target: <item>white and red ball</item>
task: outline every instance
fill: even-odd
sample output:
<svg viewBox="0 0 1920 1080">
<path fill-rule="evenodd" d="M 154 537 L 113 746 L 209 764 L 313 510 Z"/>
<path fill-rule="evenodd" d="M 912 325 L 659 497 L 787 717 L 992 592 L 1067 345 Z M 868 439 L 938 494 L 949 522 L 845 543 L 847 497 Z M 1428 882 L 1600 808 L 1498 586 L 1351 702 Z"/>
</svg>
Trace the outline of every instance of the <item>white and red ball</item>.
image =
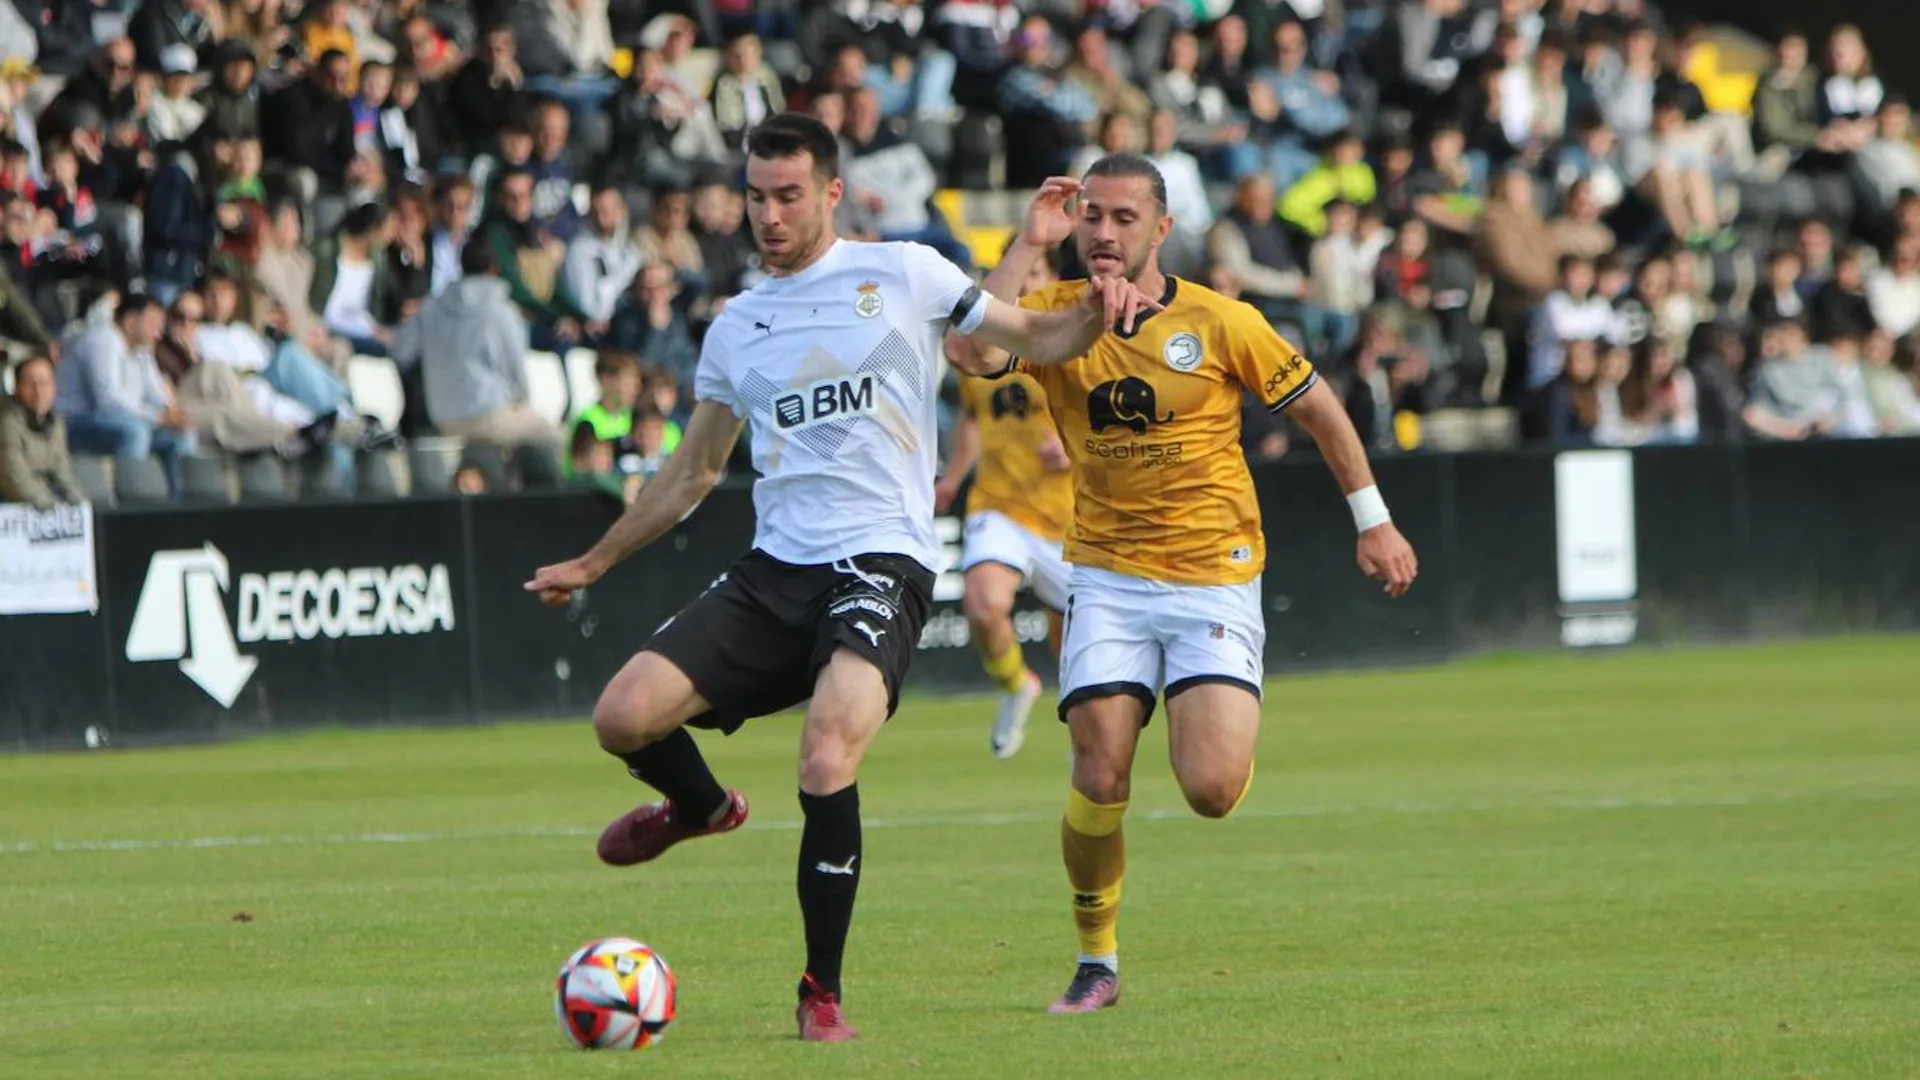
<svg viewBox="0 0 1920 1080">
<path fill-rule="evenodd" d="M 560 1026 L 571 1041 L 583 1049 L 640 1050 L 661 1041 L 676 1012 L 676 980 L 665 961 L 647 945 L 632 939 L 616 937 L 591 942 L 574 953 L 561 968 L 557 979 L 556 1010 Z"/>
</svg>

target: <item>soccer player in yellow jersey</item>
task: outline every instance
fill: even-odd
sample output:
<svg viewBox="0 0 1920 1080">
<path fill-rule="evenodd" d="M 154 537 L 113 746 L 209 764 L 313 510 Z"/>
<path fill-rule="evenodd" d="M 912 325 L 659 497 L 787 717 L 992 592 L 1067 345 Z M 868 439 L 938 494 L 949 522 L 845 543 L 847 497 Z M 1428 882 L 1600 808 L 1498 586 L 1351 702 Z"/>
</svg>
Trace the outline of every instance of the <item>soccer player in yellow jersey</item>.
<svg viewBox="0 0 1920 1080">
<path fill-rule="evenodd" d="M 965 579 L 964 613 L 986 670 L 1004 689 L 989 742 L 995 758 L 1011 758 L 1023 744 L 1029 714 L 1042 691 L 1041 678 L 1028 668 L 1011 620 L 1015 596 L 1024 581 L 1050 610 L 1055 625 L 1066 605 L 1068 570 L 1061 547 L 1073 513 L 1071 463 L 1052 420 L 1044 393 L 1033 376 L 1011 373 L 993 380 L 963 375 L 959 383 L 965 415 L 955 431 L 945 470 L 935 489 L 935 509 L 944 513 L 955 499 L 960 482 L 972 469 L 973 481 L 967 502 L 962 563 Z M 1059 280 L 1049 259 L 1034 260 L 1021 289 L 1022 296 Z"/>
<path fill-rule="evenodd" d="M 1259 509 L 1239 439 L 1242 392 L 1290 415 L 1313 437 L 1356 515 L 1359 567 L 1398 597 L 1417 573 L 1413 551 L 1394 526 L 1342 404 L 1305 358 L 1249 306 L 1159 271 L 1156 254 L 1170 227 L 1164 182 L 1150 160 L 1115 154 L 1092 165 L 1082 182 L 1055 177 L 1036 196 L 1018 240 L 984 285 L 989 293 L 1010 300 L 1032 261 L 1070 236 L 1094 279 L 1124 278 L 1161 305 L 1105 335 L 1085 355 L 1053 367 L 1020 360 L 1010 366 L 1033 376 L 1043 387 L 1074 463 L 1075 513 L 1065 552 L 1072 571 L 1061 666 L 1061 713 L 1070 730 L 1074 764 L 1061 841 L 1081 948 L 1076 974 L 1050 1013 L 1089 1012 L 1116 1003 L 1119 993 L 1116 930 L 1125 860 L 1122 827 L 1136 745 L 1161 693 L 1166 701 L 1172 767 L 1188 804 L 1205 818 L 1225 817 L 1240 803 L 1251 783 L 1260 713 L 1264 636 L 1260 583 L 1266 554 Z M 1020 303 L 1048 312 L 1072 306 L 1091 288 L 1089 281 L 1069 281 L 1029 294 Z"/>
</svg>

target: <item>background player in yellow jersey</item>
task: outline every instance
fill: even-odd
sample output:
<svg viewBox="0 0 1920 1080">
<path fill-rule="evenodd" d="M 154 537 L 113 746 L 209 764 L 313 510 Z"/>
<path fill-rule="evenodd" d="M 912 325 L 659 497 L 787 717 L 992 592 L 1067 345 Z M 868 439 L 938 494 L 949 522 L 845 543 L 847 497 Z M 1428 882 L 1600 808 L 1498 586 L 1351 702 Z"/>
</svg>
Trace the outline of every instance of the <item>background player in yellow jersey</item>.
<svg viewBox="0 0 1920 1080">
<path fill-rule="evenodd" d="M 1014 373 L 992 380 L 963 375 L 959 383 L 965 414 L 956 431 L 943 475 L 935 487 L 935 510 L 946 512 L 969 469 L 975 474 L 967 501 L 962 562 L 965 579 L 964 612 L 984 667 L 1004 690 L 989 741 L 996 758 L 1011 758 L 1023 743 L 1029 714 L 1042 691 L 1041 678 L 1027 666 L 1012 621 L 1014 599 L 1024 581 L 1050 610 L 1055 626 L 1066 604 L 1069 572 L 1061 548 L 1072 514 L 1071 463 L 1052 420 L 1043 389 L 1031 376 Z M 1022 295 L 1058 282 L 1051 259 L 1035 259 L 1020 289 Z"/>
<path fill-rule="evenodd" d="M 1259 509 L 1239 439 L 1242 391 L 1291 416 L 1313 437 L 1354 511 L 1360 568 L 1398 597 L 1417 573 L 1414 553 L 1390 520 L 1358 438 L 1339 401 L 1308 362 L 1251 307 L 1160 271 L 1156 255 L 1171 225 L 1163 180 L 1151 162 L 1133 154 L 1097 161 L 1082 182 L 1056 177 L 1036 196 L 1021 235 L 985 284 L 991 294 L 1011 300 L 1032 262 L 1070 235 L 1094 279 L 1126 279 L 1161 305 L 1105 336 L 1085 355 L 1057 366 L 1012 365 L 1040 381 L 1074 462 L 1075 514 L 1065 553 L 1073 567 L 1061 665 L 1061 712 L 1071 731 L 1073 776 L 1061 837 L 1081 949 L 1076 975 L 1051 1012 L 1086 1012 L 1114 1004 L 1119 994 L 1116 927 L 1125 861 L 1122 826 L 1137 740 L 1164 691 L 1173 771 L 1190 807 L 1205 817 L 1225 817 L 1250 787 L 1259 722 L 1265 632 L 1259 589 L 1266 556 Z M 1021 298 L 1023 306 L 1052 311 L 1077 303 L 1092 285 L 1085 280 L 1061 283 Z M 1315 571 L 1289 565 L 1289 575 Z"/>
</svg>

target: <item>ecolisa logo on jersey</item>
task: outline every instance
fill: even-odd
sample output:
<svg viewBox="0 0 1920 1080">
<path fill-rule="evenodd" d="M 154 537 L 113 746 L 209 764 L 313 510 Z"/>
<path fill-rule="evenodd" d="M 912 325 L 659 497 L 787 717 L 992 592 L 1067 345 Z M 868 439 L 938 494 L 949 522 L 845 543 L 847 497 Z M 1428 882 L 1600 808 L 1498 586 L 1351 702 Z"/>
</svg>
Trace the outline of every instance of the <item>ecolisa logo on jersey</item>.
<svg viewBox="0 0 1920 1080">
<path fill-rule="evenodd" d="M 798 390 L 779 395 L 773 402 L 773 412 L 776 426 L 782 433 L 802 430 L 820 424 L 871 413 L 876 410 L 875 377 L 869 373 L 851 377 L 839 377 L 820 380 Z"/>
<path fill-rule="evenodd" d="M 225 598 L 232 584 L 227 557 L 210 543 L 198 549 L 155 552 L 151 557 L 125 646 L 128 661 L 177 661 L 182 673 L 224 707 L 231 707 L 259 664 L 258 657 L 240 654 L 238 643 L 417 634 L 455 628 L 449 572 L 444 564 L 289 571 L 239 574 L 237 582 L 238 616 L 230 620 Z"/>
</svg>

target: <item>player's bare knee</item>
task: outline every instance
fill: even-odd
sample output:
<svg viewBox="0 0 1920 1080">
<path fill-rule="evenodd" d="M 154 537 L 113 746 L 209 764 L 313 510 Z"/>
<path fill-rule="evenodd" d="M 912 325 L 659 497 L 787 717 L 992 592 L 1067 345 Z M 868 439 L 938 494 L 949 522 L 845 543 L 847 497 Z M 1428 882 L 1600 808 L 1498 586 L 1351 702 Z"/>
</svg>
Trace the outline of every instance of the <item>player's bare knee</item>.
<svg viewBox="0 0 1920 1080">
<path fill-rule="evenodd" d="M 1235 776 L 1219 775 L 1181 783 L 1183 794 L 1192 810 L 1201 817 L 1216 819 L 1223 818 L 1229 815 L 1237 805 L 1246 787 L 1247 779 L 1245 775 Z"/>
<path fill-rule="evenodd" d="M 798 763 L 798 780 L 801 789 L 812 794 L 831 794 L 855 782 L 860 758 L 856 749 L 843 740 L 828 736 L 806 739 Z"/>
<path fill-rule="evenodd" d="M 1095 751 L 1082 754 L 1076 749 L 1072 771 L 1072 786 L 1091 801 L 1103 805 L 1127 801 L 1130 794 L 1130 770 L 1129 763 Z"/>
<path fill-rule="evenodd" d="M 648 697 L 644 687 L 626 684 L 617 680 L 604 691 L 596 705 L 592 717 L 595 734 L 600 746 L 610 754 L 628 753 L 659 740 L 671 732 L 672 726 L 660 724 L 652 714 L 658 711 L 648 709 Z"/>
<path fill-rule="evenodd" d="M 970 625 L 977 628 L 996 626 L 1007 621 L 1010 615 L 1010 602 L 1005 598 L 987 591 L 969 589 L 963 598 L 962 611 Z"/>
</svg>

